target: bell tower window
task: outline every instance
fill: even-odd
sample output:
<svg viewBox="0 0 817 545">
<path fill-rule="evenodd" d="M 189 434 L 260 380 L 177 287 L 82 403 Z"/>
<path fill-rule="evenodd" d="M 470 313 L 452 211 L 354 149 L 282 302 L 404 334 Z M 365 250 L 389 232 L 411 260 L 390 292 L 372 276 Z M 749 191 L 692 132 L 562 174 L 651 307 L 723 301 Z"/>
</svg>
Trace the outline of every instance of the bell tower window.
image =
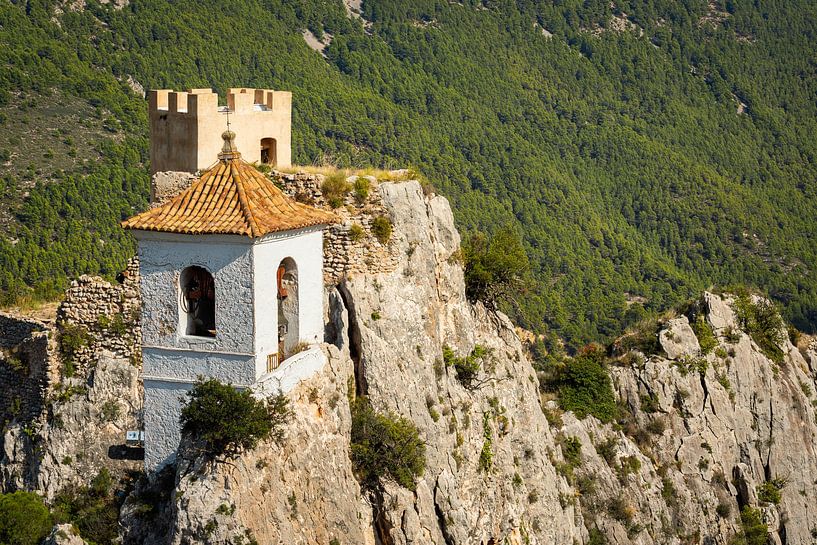
<svg viewBox="0 0 817 545">
<path fill-rule="evenodd" d="M 180 329 L 186 335 L 204 337 L 215 337 L 216 333 L 215 314 L 215 286 L 213 278 L 209 271 L 201 267 L 191 265 L 183 270 L 180 277 L 180 297 L 181 317 Z"/>
</svg>

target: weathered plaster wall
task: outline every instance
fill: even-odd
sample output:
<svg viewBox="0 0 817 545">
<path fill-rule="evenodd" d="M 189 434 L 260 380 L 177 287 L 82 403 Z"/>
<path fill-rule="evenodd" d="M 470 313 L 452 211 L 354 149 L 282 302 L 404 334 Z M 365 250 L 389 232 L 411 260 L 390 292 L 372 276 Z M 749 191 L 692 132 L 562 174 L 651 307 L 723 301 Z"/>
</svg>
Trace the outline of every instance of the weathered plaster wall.
<svg viewBox="0 0 817 545">
<path fill-rule="evenodd" d="M 185 382 L 178 382 L 152 379 L 145 377 L 143 382 L 144 388 L 145 468 L 148 472 L 159 469 L 175 460 L 176 452 L 179 445 L 181 434 L 179 422 L 183 400 L 187 391 L 192 388 L 192 384 Z"/>
<path fill-rule="evenodd" d="M 180 436 L 179 420 L 181 399 L 200 375 L 243 386 L 253 384 L 256 374 L 253 358 L 254 348 L 252 247 L 250 238 L 210 235 L 203 237 L 162 233 L 138 233 L 143 305 L 143 373 L 145 396 L 145 467 L 149 470 L 159 468 L 174 459 Z M 192 265 L 203 267 L 213 275 L 216 298 L 216 338 L 186 336 L 180 301 L 179 277 L 182 270 Z"/>
<path fill-rule="evenodd" d="M 196 381 L 198 376 L 218 379 L 222 382 L 229 383 L 239 386 L 249 386 L 255 382 L 255 374 L 252 356 L 244 354 L 222 353 L 210 351 L 201 351 L 145 347 L 143 354 L 143 373 L 146 378 L 165 379 L 192 383 Z"/>
<path fill-rule="evenodd" d="M 249 354 L 253 354 L 253 313 L 251 243 L 248 237 L 208 235 L 204 244 L 201 237 L 163 233 L 136 232 L 139 241 L 139 255 L 142 275 L 141 284 L 143 303 L 143 346 Z M 216 338 L 188 337 L 180 327 L 180 302 L 179 277 L 182 270 L 191 265 L 203 267 L 213 275 L 216 295 Z"/>
<path fill-rule="evenodd" d="M 268 354 L 277 352 L 278 332 L 277 291 L 276 272 L 280 263 L 287 257 L 291 258 L 296 262 L 298 273 L 298 289 L 299 335 L 302 342 L 311 344 L 323 341 L 323 279 L 322 266 L 323 252 L 322 233 L 320 229 L 312 228 L 280 234 L 272 234 L 258 241 L 253 248 L 253 266 L 256 283 L 255 313 L 256 351 L 256 378 L 266 373 L 266 359 Z"/>
</svg>

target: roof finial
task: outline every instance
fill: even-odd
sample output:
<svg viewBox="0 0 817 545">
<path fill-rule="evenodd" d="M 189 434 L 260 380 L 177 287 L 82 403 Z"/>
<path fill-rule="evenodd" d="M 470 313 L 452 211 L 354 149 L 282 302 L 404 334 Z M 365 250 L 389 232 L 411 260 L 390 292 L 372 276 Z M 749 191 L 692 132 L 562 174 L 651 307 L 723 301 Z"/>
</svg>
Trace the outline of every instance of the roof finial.
<svg viewBox="0 0 817 545">
<path fill-rule="evenodd" d="M 224 142 L 221 152 L 218 154 L 218 158 L 224 162 L 240 158 L 240 154 L 237 149 L 235 142 L 236 133 L 230 130 L 229 111 L 230 113 L 229 107 L 225 108 L 226 118 L 227 130 L 223 132 L 221 136 Z"/>
</svg>

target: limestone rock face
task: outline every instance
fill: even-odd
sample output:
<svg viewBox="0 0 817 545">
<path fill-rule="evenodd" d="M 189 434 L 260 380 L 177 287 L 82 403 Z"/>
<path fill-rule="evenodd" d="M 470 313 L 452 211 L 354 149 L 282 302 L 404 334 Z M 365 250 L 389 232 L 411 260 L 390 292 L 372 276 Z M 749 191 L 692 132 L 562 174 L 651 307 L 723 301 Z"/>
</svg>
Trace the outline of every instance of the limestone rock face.
<svg viewBox="0 0 817 545">
<path fill-rule="evenodd" d="M 326 352 L 329 362 L 318 374 L 300 384 L 290 395 L 294 418 L 288 428 L 288 434 L 283 445 L 265 444 L 227 464 L 220 464 L 214 468 L 186 458 L 183 451 L 179 465 L 171 543 L 236 543 L 251 537 L 262 543 L 330 543 L 334 538 L 343 543 L 375 544 L 369 520 L 370 508 L 362 498 L 358 484 L 353 475 L 348 451 L 351 420 L 347 395 L 347 379 L 352 374 L 351 361 L 334 346 L 326 346 Z"/>
<path fill-rule="evenodd" d="M 87 545 L 87 542 L 78 535 L 71 524 L 59 524 L 54 527 L 51 533 L 45 541 L 43 545 Z"/>
<path fill-rule="evenodd" d="M 609 370 L 622 411 L 618 420 L 608 423 L 560 412 L 554 401 L 540 397 L 538 379 L 508 318 L 466 301 L 459 238 L 447 200 L 424 195 L 418 182 L 378 184 L 377 203 L 395 226 L 386 250 L 394 262 L 362 272 L 345 269 L 343 281 L 326 292 L 326 365 L 287 394 L 294 414 L 281 445 L 269 441 L 232 459 L 215 463 L 200 458 L 192 444 L 182 444 L 178 466 L 139 482 L 122 507 L 120 525 L 124 544 L 258 543 L 399 545 L 577 544 L 598 543 L 600 533 L 610 545 L 685 544 L 727 545 L 740 530 L 740 508 L 758 508 L 775 545 L 808 545 L 817 533 L 817 342 L 782 343 L 783 362 L 773 363 L 738 323 L 731 298 L 706 292 L 697 311 L 711 327 L 718 345 L 705 354 L 686 316 L 670 320 L 660 330 L 659 341 L 666 355 L 620 354 Z M 103 466 L 119 475 L 142 466 L 119 449 L 125 429 L 136 429 L 142 397 L 137 368 L 126 359 L 105 352 L 75 377 L 62 380 L 49 394 L 48 410 L 34 427 L 15 422 L 4 430 L 0 475 L 5 490 L 24 488 L 40 491 L 49 500 L 67 484 L 86 483 Z M 413 492 L 387 481 L 381 494 L 361 491 L 351 460 L 351 399 L 364 394 L 377 411 L 390 411 L 415 422 L 426 445 L 427 465 Z M 471 355 L 480 365 L 474 377 L 461 375 L 454 360 Z M 55 531 L 49 544 L 65 537 Z"/>
<path fill-rule="evenodd" d="M 358 389 L 369 396 L 375 408 L 391 410 L 416 422 L 427 443 L 427 468 L 416 494 L 394 487 L 387 489 L 383 504 L 388 506 L 377 526 L 385 543 L 483 543 L 494 542 L 569 543 L 582 538 L 583 529 L 575 521 L 581 517 L 571 505 L 563 509 L 558 498 L 572 493 L 547 459 L 546 450 L 553 445 L 553 437 L 540 407 L 535 374 L 508 319 L 466 302 L 463 272 L 456 258 L 460 241 L 447 200 L 441 197 L 425 199 L 418 183 L 382 184 L 383 201 L 394 224 L 395 244 L 402 256 L 398 271 L 391 275 L 353 276 L 342 286 L 359 339 Z M 473 384 L 467 388 L 458 380 L 456 370 L 443 362 L 442 346 L 449 346 L 457 356 L 466 357 L 478 344 L 489 351 Z M 482 451 L 491 453 L 490 467 L 480 463 Z"/>
<path fill-rule="evenodd" d="M 71 484 L 86 485 L 104 466 L 116 476 L 142 468 L 137 455 L 124 447 L 126 430 L 138 428 L 137 415 L 141 408 L 141 386 L 138 369 L 127 360 L 113 357 L 109 354 L 103 354 L 87 378 L 70 380 L 53 393 L 50 414 L 40 422 L 13 424 L 6 431 L 3 445 L 4 455 L 1 466 L 5 489 L 26 488 L 40 491 L 49 501 L 61 490 Z"/>
<path fill-rule="evenodd" d="M 624 410 L 620 420 L 605 425 L 591 416 L 582 421 L 548 403 L 550 425 L 540 405 L 537 378 L 508 319 L 465 300 L 463 272 L 457 261 L 460 240 L 446 199 L 424 197 L 418 183 L 381 184 L 378 189 L 395 229 L 390 245 L 399 259 L 395 272 L 349 275 L 328 298 L 329 366 L 291 394 L 296 415 L 283 446 L 264 445 L 230 463 L 204 467 L 198 460 L 180 465 L 171 536 L 172 543 L 224 543 L 248 535 L 262 542 L 399 544 L 586 543 L 600 532 L 610 544 L 727 544 L 740 530 L 740 509 L 745 505 L 759 508 L 774 543 L 806 545 L 817 527 L 817 449 L 814 407 L 815 346 L 803 353 L 786 343 L 783 364 L 774 364 L 739 326 L 729 299 L 706 293 L 702 310 L 719 344 L 704 355 L 686 316 L 666 323 L 659 337 L 668 357 L 629 355 L 611 368 L 614 389 Z M 350 395 L 366 395 L 377 410 L 397 413 L 416 423 L 427 446 L 427 467 L 414 492 L 387 482 L 381 495 L 362 494 L 349 459 Z M 445 364 L 443 346 L 457 357 L 481 353 L 479 373 L 465 385 L 454 366 Z M 765 503 L 761 485 L 782 486 L 780 504 Z M 565 453 L 579 446 L 570 463 Z"/>
<path fill-rule="evenodd" d="M 440 197 L 426 198 L 417 182 L 380 184 L 381 197 L 394 225 L 393 247 L 401 258 L 394 273 L 358 274 L 345 280 L 338 295 L 331 295 L 334 345 L 327 348 L 330 364 L 317 376 L 298 386 L 291 398 L 296 415 L 283 446 L 263 445 L 230 464 L 204 468 L 180 464 L 172 543 L 192 543 L 206 535 L 209 543 L 224 543 L 240 535 L 250 535 L 262 543 L 363 543 L 425 544 L 516 543 L 567 543 L 584 541 L 586 535 L 576 506 L 561 504 L 574 493 L 546 456 L 555 441 L 540 407 L 535 375 L 507 318 L 466 302 L 462 269 L 456 261 L 460 242 L 447 201 Z M 414 492 L 387 482 L 381 498 L 362 494 L 349 459 L 350 412 L 348 392 L 368 396 L 375 409 L 397 413 L 416 423 L 427 446 L 427 467 Z M 449 346 L 459 356 L 467 356 L 478 344 L 488 350 L 477 376 L 467 388 L 458 379 L 455 369 L 443 364 L 443 346 Z"/>
<path fill-rule="evenodd" d="M 720 346 L 705 357 L 706 367 L 654 356 L 638 364 L 613 368 L 613 379 L 620 401 L 633 412 L 620 431 L 589 418 L 582 422 L 566 414 L 563 432 L 581 440 L 583 463 L 577 474 L 586 524 L 598 527 L 613 544 L 657 543 L 701 543 L 726 544 L 740 530 L 739 511 L 744 504 L 760 508 L 774 543 L 811 544 L 817 523 L 817 488 L 814 483 L 817 466 L 817 427 L 815 423 L 814 376 L 802 354 L 787 341 L 785 359 L 779 366 L 769 360 L 747 334 L 724 336 L 724 331 L 740 332 L 730 301 L 708 292 L 705 296 L 707 318 Z M 768 482 L 782 486 L 780 504 L 765 503 L 759 488 Z"/>
<path fill-rule="evenodd" d="M 699 355 L 701 349 L 698 340 L 689 324 L 689 319 L 685 316 L 668 321 L 665 328 L 659 333 L 659 340 L 662 347 L 666 353 L 669 359 L 676 359 L 685 356 L 690 356 L 694 357 Z"/>
</svg>

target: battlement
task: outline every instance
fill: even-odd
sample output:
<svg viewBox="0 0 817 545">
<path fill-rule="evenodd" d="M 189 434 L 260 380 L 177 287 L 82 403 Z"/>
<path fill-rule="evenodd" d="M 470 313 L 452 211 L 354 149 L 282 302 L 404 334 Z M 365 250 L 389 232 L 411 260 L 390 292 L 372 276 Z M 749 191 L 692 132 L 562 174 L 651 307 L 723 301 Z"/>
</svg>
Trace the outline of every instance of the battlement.
<svg viewBox="0 0 817 545">
<path fill-rule="evenodd" d="M 231 128 L 236 134 L 236 144 L 244 159 L 250 162 L 257 162 L 285 168 L 291 164 L 291 119 L 292 97 L 291 92 L 249 88 L 229 88 L 225 106 L 219 106 L 219 96 L 210 89 L 190 89 L 186 92 L 165 89 L 151 90 L 148 94 L 151 143 L 151 173 L 171 171 L 194 173 L 214 164 L 222 144 L 221 134 L 226 128 L 228 112 Z"/>
<path fill-rule="evenodd" d="M 268 112 L 289 113 L 291 109 L 292 96 L 290 92 L 265 89 L 243 88 L 230 88 L 227 97 L 227 106 L 218 107 L 218 94 L 209 89 L 202 88 L 185 91 L 175 91 L 167 89 L 151 90 L 148 95 L 150 113 L 163 112 L 185 114 L 195 116 L 224 114 L 227 109 L 232 113 Z"/>
</svg>

